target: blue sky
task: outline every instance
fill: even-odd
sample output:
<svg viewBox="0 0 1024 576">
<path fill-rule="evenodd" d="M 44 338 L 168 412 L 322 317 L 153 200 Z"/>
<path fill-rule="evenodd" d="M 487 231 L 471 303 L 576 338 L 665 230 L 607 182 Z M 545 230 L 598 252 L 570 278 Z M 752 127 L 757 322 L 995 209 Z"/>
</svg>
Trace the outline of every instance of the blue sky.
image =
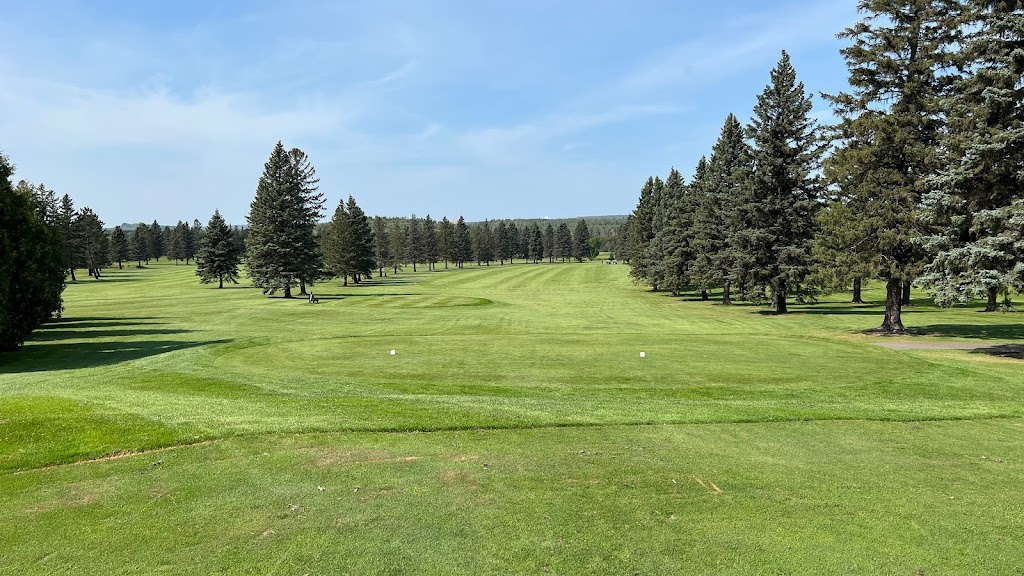
<svg viewBox="0 0 1024 576">
<path fill-rule="evenodd" d="M 18 167 L 14 178 L 39 182 L 96 210 L 106 223 L 207 218 L 217 207 L 232 223 L 243 223 L 265 161 L 277 140 L 306 150 L 317 169 L 330 214 L 339 200 L 351 194 L 369 214 L 485 218 L 595 215 L 629 213 L 645 178 L 677 166 L 687 175 L 714 142 L 726 114 L 733 112 L 745 122 L 783 48 L 790 52 L 799 77 L 811 92 L 835 92 L 846 86 L 836 33 L 858 20 L 854 1 L 598 2 L 453 2 L 49 1 L 9 3 L 0 22 L 0 147 Z M 816 97 L 816 114 L 827 121 L 830 112 Z"/>
</svg>

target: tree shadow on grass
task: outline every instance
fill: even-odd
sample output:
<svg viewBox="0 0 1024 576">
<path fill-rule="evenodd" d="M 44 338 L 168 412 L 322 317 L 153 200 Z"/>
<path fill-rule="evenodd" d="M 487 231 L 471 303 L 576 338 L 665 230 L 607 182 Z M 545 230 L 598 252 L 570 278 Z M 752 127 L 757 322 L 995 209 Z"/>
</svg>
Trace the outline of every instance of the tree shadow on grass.
<svg viewBox="0 0 1024 576">
<path fill-rule="evenodd" d="M 1024 324 L 937 324 L 911 327 L 913 333 L 917 334 L 933 336 L 965 338 L 1011 340 L 1024 339 Z"/>
<path fill-rule="evenodd" d="M 40 330 L 34 333 L 28 341 L 33 342 L 44 342 L 74 339 L 107 338 L 148 336 L 162 336 L 180 334 L 192 332 L 191 330 L 173 329 L 137 329 L 133 328 L 125 329 L 120 328 L 110 329 L 95 329 L 99 328 L 107 328 L 111 325 L 101 325 L 91 329 L 86 329 L 81 325 L 76 325 L 67 329 L 58 329 Z"/>
<path fill-rule="evenodd" d="M 970 353 L 975 354 L 982 354 L 1006 358 L 1024 360 L 1024 345 L 1016 344 L 1005 344 L 971 350 Z"/>
<path fill-rule="evenodd" d="M 28 344 L 18 351 L 0 354 L 0 374 L 42 372 L 54 370 L 68 370 L 106 366 L 176 351 L 211 345 L 231 343 L 231 339 L 200 341 L 170 341 L 166 340 L 63 343 L 48 343 Z"/>
<path fill-rule="evenodd" d="M 419 293 L 355 293 L 351 294 L 336 294 L 324 295 L 316 294 L 315 297 L 320 300 L 342 300 L 353 297 L 357 298 L 364 297 L 393 297 L 416 296 L 423 295 Z"/>
<path fill-rule="evenodd" d="M 873 305 L 850 305 L 846 306 L 824 305 L 816 305 L 812 304 L 806 305 L 795 304 L 790 306 L 787 314 L 804 315 L 851 315 L 880 316 L 884 315 L 884 307 Z M 902 308 L 902 315 L 913 315 L 940 311 L 936 308 Z M 763 315 L 775 315 L 774 310 L 760 310 L 756 313 Z"/>
</svg>

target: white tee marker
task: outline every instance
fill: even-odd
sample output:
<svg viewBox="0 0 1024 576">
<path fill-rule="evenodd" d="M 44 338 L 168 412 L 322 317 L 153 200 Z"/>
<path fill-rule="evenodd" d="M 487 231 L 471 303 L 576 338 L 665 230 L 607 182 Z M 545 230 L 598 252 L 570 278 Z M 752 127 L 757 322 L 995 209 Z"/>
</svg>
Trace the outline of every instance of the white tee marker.
<svg viewBox="0 0 1024 576">
<path fill-rule="evenodd" d="M 646 358 L 646 352 L 640 352 L 640 358 Z"/>
<path fill-rule="evenodd" d="M 396 355 L 396 351 L 395 349 L 391 349 L 389 354 L 393 356 Z"/>
</svg>

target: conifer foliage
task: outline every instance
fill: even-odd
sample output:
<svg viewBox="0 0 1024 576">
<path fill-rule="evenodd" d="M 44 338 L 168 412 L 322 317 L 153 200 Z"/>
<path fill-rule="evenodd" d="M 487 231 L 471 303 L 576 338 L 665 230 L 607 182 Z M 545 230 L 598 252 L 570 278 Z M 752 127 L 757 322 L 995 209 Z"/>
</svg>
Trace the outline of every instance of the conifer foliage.
<svg viewBox="0 0 1024 576">
<path fill-rule="evenodd" d="M 213 214 L 199 243 L 196 273 L 204 284 L 218 282 L 218 288 L 223 288 L 225 279 L 237 285 L 239 273 L 238 268 L 240 259 L 233 233 L 217 209 Z"/>
<path fill-rule="evenodd" d="M 250 277 L 257 288 L 270 296 L 282 291 L 285 298 L 292 298 L 292 289 L 302 282 L 312 282 L 320 272 L 320 253 L 313 232 L 323 198 L 316 192 L 312 169 L 302 151 L 287 152 L 282 143 L 278 142 L 266 163 L 247 217 L 249 232 L 246 242 L 247 265 Z"/>
</svg>

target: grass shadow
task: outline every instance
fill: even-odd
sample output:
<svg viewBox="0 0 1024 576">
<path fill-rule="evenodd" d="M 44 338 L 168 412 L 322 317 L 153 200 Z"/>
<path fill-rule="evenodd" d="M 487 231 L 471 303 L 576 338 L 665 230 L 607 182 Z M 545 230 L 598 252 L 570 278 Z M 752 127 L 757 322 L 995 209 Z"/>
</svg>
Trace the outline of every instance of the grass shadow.
<svg viewBox="0 0 1024 576">
<path fill-rule="evenodd" d="M 15 352 L 0 354 L 0 374 L 42 372 L 54 370 L 67 370 L 107 366 L 176 351 L 211 345 L 231 343 L 231 339 L 200 341 L 173 341 L 167 340 L 90 342 L 53 344 L 49 343 L 29 344 Z"/>
<path fill-rule="evenodd" d="M 1015 340 L 1024 339 L 1024 324 L 932 324 L 934 325 L 915 326 L 913 329 L 914 333 L 932 336 L 984 339 Z"/>
<path fill-rule="evenodd" d="M 983 354 L 1005 358 L 1024 360 L 1024 345 L 1006 344 L 971 350 L 970 353 L 975 354 Z"/>
<path fill-rule="evenodd" d="M 126 329 L 96 329 L 100 328 L 107 328 L 111 326 L 102 324 L 94 328 L 85 330 L 83 325 L 76 325 L 67 329 L 56 329 L 40 330 L 34 333 L 28 341 L 33 342 L 44 342 L 74 339 L 131 337 L 146 336 L 161 336 L 188 333 L 194 331 L 179 329 L 136 329 L 132 328 Z"/>
</svg>

